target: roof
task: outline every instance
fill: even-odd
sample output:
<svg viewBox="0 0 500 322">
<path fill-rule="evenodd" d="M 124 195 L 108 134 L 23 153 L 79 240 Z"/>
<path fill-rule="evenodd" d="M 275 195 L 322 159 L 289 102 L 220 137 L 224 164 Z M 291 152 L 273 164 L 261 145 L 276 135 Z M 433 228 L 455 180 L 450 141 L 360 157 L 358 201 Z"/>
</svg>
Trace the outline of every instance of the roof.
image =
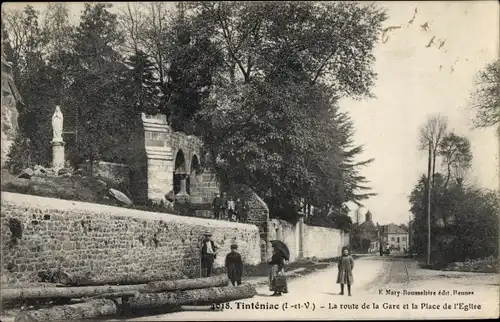
<svg viewBox="0 0 500 322">
<path fill-rule="evenodd" d="M 368 230 L 372 230 L 376 231 L 378 229 L 372 220 L 367 220 L 359 225 L 360 230 L 361 229 Z"/>
<path fill-rule="evenodd" d="M 382 231 L 383 233 L 398 234 L 404 234 L 408 232 L 408 231 L 405 226 L 400 226 L 391 223 L 391 224 L 386 225 L 382 226 Z"/>
</svg>

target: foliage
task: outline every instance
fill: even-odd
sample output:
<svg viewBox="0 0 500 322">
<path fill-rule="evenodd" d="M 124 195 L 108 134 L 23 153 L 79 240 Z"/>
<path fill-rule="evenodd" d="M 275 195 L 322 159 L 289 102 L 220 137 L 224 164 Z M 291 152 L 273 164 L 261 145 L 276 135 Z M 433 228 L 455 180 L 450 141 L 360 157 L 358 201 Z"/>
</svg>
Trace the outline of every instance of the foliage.
<svg viewBox="0 0 500 322">
<path fill-rule="evenodd" d="M 273 213 L 292 220 L 300 209 L 314 209 L 316 220 L 333 220 L 332 225 L 345 226 L 345 204 L 350 201 L 358 204 L 372 195 L 359 171 L 372 160 L 356 162 L 363 148 L 353 143 L 354 125 L 348 114 L 339 112 L 338 100 L 344 97 L 359 99 L 373 96 L 370 90 L 375 80 L 373 48 L 387 14 L 375 5 L 338 2 L 258 2 L 195 2 L 177 4 L 175 12 L 169 12 L 163 3 L 128 5 L 121 16 L 113 15 L 104 4 L 86 4 L 78 26 L 67 24 L 67 7 L 62 4 L 49 6 L 43 26 L 38 26 L 36 12 L 28 7 L 7 30 L 15 35 L 11 40 L 23 96 L 27 98 L 29 112 L 23 118 L 22 124 L 37 124 L 34 128 L 23 130 L 39 149 L 50 149 L 50 117 L 56 104 L 62 105 L 66 128 L 76 132 L 71 155 L 73 160 L 98 159 L 123 163 L 131 153 L 124 144 L 133 134 L 138 112 L 166 112 L 172 128 L 203 137 L 210 159 L 208 164 L 215 167 L 223 182 L 231 181 L 248 185 L 264 198 Z"/>
<path fill-rule="evenodd" d="M 431 238 L 432 250 L 431 257 L 434 262 L 443 264 L 455 261 L 462 261 L 467 258 L 471 259 L 485 257 L 491 255 L 498 256 L 498 217 L 500 201 L 498 194 L 492 191 L 478 189 L 472 186 L 467 187 L 460 184 L 452 183 L 446 189 L 444 176 L 437 173 L 434 181 L 431 208 Z M 427 235 L 427 215 L 426 208 L 427 202 L 426 179 L 423 175 L 410 195 L 411 211 L 415 217 L 412 245 L 417 253 L 426 253 Z"/>
<path fill-rule="evenodd" d="M 498 125 L 500 122 L 500 60 L 496 60 L 487 65 L 484 70 L 480 71 L 477 76 L 475 83 L 477 87 L 475 91 L 472 94 L 472 108 L 476 110 L 477 113 L 475 121 L 475 127 L 488 127 Z"/>
<path fill-rule="evenodd" d="M 354 159 L 363 149 L 352 145 L 353 125 L 348 115 L 338 112 L 337 99 L 346 96 L 362 97 L 370 95 L 369 89 L 375 76 L 371 69 L 372 49 L 379 26 L 386 16 L 375 7 L 341 3 L 267 3 L 251 4 L 228 2 L 192 4 L 193 15 L 204 20 L 209 27 L 215 30 L 214 42 L 221 45 L 226 67 L 205 108 L 198 113 L 204 126 L 203 134 L 219 173 L 227 180 L 247 183 L 265 200 L 273 214 L 285 211 L 292 217 L 294 212 L 308 204 L 324 210 L 340 209 L 346 201 L 360 202 L 371 194 L 358 192 L 367 189 L 363 184 L 365 179 L 357 173 L 359 167 L 370 162 L 355 163 Z M 343 66 L 349 66 L 349 72 L 344 71 Z M 349 27 L 339 29 L 342 24 Z"/>
<path fill-rule="evenodd" d="M 74 35 L 74 46 L 71 53 L 73 60 L 68 74 L 71 81 L 70 90 L 70 99 L 66 105 L 72 107 L 78 133 L 78 139 L 76 143 L 78 154 L 93 164 L 93 160 L 101 159 L 113 162 L 124 162 L 128 151 L 119 151 L 118 148 L 123 146 L 122 142 L 128 138 L 133 127 L 132 123 L 137 117 L 134 113 L 133 104 L 125 99 L 130 79 L 125 76 L 128 70 L 121 60 L 121 56 L 114 48 L 120 45 L 123 41 L 122 35 L 117 29 L 118 24 L 116 15 L 110 13 L 104 4 L 98 4 L 92 5 L 86 4 L 80 23 Z"/>
<path fill-rule="evenodd" d="M 131 87 L 131 95 L 127 98 L 132 101 L 135 106 L 135 109 L 138 113 L 143 111 L 149 114 L 155 114 L 159 112 L 162 103 L 161 92 L 158 81 L 155 77 L 153 72 L 154 66 L 149 57 L 143 51 L 139 51 L 134 55 L 132 55 L 127 63 L 131 69 L 130 72 L 132 89 Z"/>
<path fill-rule="evenodd" d="M 472 155 L 470 141 L 465 137 L 459 136 L 453 133 L 447 133 L 440 143 L 437 153 L 443 158 L 443 166 L 447 174 L 445 185 L 446 188 L 451 177 L 459 180 L 463 180 L 464 174 L 467 169 L 471 167 Z"/>
</svg>

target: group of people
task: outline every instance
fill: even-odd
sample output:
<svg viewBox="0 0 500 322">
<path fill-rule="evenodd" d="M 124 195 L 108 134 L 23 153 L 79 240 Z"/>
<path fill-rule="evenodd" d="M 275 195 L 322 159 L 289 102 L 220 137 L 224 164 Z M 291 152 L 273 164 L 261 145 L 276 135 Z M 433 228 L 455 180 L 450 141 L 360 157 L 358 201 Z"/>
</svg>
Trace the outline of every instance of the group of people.
<svg viewBox="0 0 500 322">
<path fill-rule="evenodd" d="M 272 296 L 280 296 L 285 293 L 289 293 L 285 273 L 285 266 L 287 262 L 286 256 L 277 246 L 273 244 L 271 258 L 267 261 L 270 266 L 269 277 L 269 289 L 273 292 Z M 342 255 L 339 259 L 338 266 L 337 282 L 340 286 L 341 290 L 340 295 L 344 295 L 344 286 L 347 285 L 348 296 L 352 296 L 351 289 L 353 282 L 353 276 L 352 272 L 354 267 L 354 261 L 346 246 L 342 250 Z M 227 271 L 227 275 L 233 286 L 241 285 L 243 272 L 243 261 L 241 255 L 237 252 L 238 247 L 235 243 L 230 246 L 230 252 L 226 255 L 225 264 Z M 207 232 L 201 246 L 201 258 L 202 276 L 208 277 L 212 276 L 213 264 L 218 252 L 219 248 L 211 238 L 212 234 Z"/>
<path fill-rule="evenodd" d="M 279 296 L 283 293 L 288 293 L 288 289 L 284 272 L 285 269 L 286 259 L 283 253 L 274 244 L 272 247 L 273 251 L 272 255 L 268 262 L 270 266 L 269 279 L 269 289 L 274 292 L 272 296 Z M 220 248 L 211 238 L 213 234 L 206 232 L 201 247 L 201 266 L 202 270 L 201 275 L 203 277 L 212 277 L 214 261 Z M 237 252 L 238 247 L 235 243 L 230 246 L 230 252 L 226 255 L 225 264 L 229 280 L 233 286 L 241 285 L 243 272 L 243 261 L 241 255 Z"/>
<path fill-rule="evenodd" d="M 225 192 L 220 193 L 222 194 L 217 194 L 213 200 L 212 205 L 215 219 L 223 219 L 236 222 L 245 221 L 247 216 L 248 207 L 246 203 L 243 199 L 239 198 L 238 197 L 235 201 L 231 196 L 227 197 Z"/>
</svg>

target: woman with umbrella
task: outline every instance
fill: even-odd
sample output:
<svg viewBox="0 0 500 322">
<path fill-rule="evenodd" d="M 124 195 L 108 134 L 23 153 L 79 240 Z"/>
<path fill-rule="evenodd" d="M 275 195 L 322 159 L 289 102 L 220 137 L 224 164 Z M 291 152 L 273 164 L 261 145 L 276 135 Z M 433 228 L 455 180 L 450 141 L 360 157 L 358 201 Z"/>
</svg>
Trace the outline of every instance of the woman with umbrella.
<svg viewBox="0 0 500 322">
<path fill-rule="evenodd" d="M 274 291 L 273 296 L 281 296 L 282 293 L 288 293 L 286 278 L 284 272 L 285 261 L 289 261 L 289 251 L 286 245 L 282 242 L 278 240 L 271 241 L 273 252 L 271 259 L 268 263 L 271 267 L 269 275 L 269 283 L 270 291 Z"/>
</svg>

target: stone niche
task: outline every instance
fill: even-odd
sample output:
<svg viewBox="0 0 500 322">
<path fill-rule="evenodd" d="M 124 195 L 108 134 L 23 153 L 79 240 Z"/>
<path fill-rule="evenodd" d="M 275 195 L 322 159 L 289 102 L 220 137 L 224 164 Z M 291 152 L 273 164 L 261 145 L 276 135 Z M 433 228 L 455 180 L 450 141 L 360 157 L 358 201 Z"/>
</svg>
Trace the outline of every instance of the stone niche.
<svg viewBox="0 0 500 322">
<path fill-rule="evenodd" d="M 162 114 L 150 115 L 141 113 L 141 126 L 135 136 L 135 142 L 131 142 L 133 151 L 129 165 L 131 176 L 132 193 L 135 200 L 140 203 L 150 200 L 157 203 L 166 200 L 165 195 L 173 190 L 177 200 L 188 201 L 193 204 L 206 204 L 211 203 L 215 195 L 219 190 L 219 184 L 215 174 L 208 169 L 202 170 L 201 158 L 203 143 L 199 138 L 179 132 L 173 131 L 167 122 L 166 116 Z"/>
</svg>

